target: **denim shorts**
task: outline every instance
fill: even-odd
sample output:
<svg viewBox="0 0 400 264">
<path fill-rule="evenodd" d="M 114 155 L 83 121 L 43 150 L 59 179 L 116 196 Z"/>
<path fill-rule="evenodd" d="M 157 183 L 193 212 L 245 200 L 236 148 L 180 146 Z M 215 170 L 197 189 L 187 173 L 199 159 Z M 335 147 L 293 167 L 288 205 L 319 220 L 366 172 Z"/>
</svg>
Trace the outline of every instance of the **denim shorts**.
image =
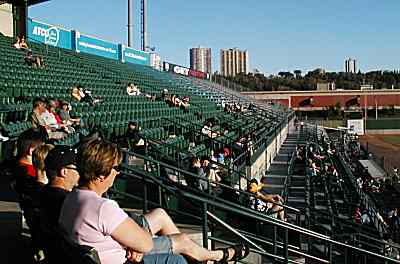
<svg viewBox="0 0 400 264">
<path fill-rule="evenodd" d="M 187 262 L 185 258 L 180 255 L 164 254 L 154 254 L 152 255 L 145 255 L 141 263 L 146 264 L 187 264 Z M 125 264 L 134 264 L 133 262 L 127 261 L 126 260 Z"/>
<path fill-rule="evenodd" d="M 153 235 L 153 249 L 145 255 L 158 254 L 173 254 L 172 242 L 171 238 L 167 235 L 163 236 L 154 236 L 151 232 L 151 230 L 148 222 L 146 218 L 141 214 L 137 214 L 133 212 L 129 212 L 128 215 L 140 226 L 149 232 L 149 233 Z"/>
</svg>

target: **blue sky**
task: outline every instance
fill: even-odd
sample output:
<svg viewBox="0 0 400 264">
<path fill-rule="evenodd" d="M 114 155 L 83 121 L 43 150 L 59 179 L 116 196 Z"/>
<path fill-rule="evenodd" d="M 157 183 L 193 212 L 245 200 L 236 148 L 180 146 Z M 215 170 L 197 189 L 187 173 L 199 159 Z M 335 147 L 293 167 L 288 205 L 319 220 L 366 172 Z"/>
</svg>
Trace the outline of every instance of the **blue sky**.
<svg viewBox="0 0 400 264">
<path fill-rule="evenodd" d="M 275 74 L 280 71 L 292 71 L 299 68 L 304 72 L 320 67 L 330 71 L 343 71 L 345 57 L 357 58 L 359 68 L 363 71 L 379 69 L 389 70 L 400 69 L 399 53 L 400 49 L 400 30 L 398 16 L 400 9 L 400 1 L 396 0 L 326 0 L 303 0 L 272 1 L 266 0 L 203 0 L 199 1 L 187 0 L 148 0 L 149 27 L 149 37 L 150 45 L 156 47 L 163 60 L 186 66 L 189 65 L 189 47 L 202 46 L 212 48 L 213 62 L 213 70 L 219 70 L 219 49 L 236 47 L 249 50 L 251 70 L 255 68 L 267 74 Z M 102 0 L 76 1 L 52 0 L 30 8 L 30 17 L 52 24 L 60 25 L 118 43 L 127 43 L 127 0 L 118 0 L 108 1 Z M 140 48 L 140 0 L 134 0 L 135 10 L 135 39 L 134 48 Z"/>
</svg>

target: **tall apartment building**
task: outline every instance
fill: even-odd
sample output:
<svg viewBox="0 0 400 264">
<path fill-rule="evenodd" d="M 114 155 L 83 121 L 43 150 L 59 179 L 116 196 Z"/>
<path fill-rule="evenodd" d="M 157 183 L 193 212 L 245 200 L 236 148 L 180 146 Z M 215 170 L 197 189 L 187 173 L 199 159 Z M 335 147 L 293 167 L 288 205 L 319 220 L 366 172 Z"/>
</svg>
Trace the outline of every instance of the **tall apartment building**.
<svg viewBox="0 0 400 264">
<path fill-rule="evenodd" d="M 191 48 L 190 51 L 190 68 L 194 70 L 212 74 L 211 61 L 211 49 L 209 48 L 203 48 L 199 47 L 197 48 Z"/>
<path fill-rule="evenodd" d="M 348 73 L 356 73 L 357 71 L 356 62 L 357 61 L 351 58 L 349 58 L 345 60 L 345 72 Z"/>
<path fill-rule="evenodd" d="M 150 53 L 150 66 L 155 69 L 160 71 L 162 70 L 161 59 L 160 55 L 156 53 Z"/>
<path fill-rule="evenodd" d="M 222 75 L 225 76 L 234 76 L 240 73 L 246 73 L 248 72 L 249 64 L 249 58 L 248 51 L 246 50 L 242 51 L 236 48 L 232 48 L 234 49 L 221 49 L 220 54 L 220 70 Z"/>
</svg>

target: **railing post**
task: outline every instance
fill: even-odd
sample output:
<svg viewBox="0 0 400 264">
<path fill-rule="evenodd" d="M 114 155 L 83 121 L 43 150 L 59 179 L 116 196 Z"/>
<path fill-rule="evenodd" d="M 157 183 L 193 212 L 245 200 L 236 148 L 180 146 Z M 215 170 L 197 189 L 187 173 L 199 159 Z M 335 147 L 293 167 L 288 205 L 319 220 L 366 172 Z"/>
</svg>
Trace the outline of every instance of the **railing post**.
<svg viewBox="0 0 400 264">
<path fill-rule="evenodd" d="M 288 254 L 288 242 L 289 244 L 288 237 L 288 230 L 289 229 L 285 228 L 284 233 L 284 242 L 283 247 L 284 253 L 283 251 L 284 257 L 284 263 L 289 263 L 288 260 L 289 260 L 288 257 L 289 257 Z"/>
<path fill-rule="evenodd" d="M 272 236 L 273 244 L 273 254 L 276 255 L 277 255 L 277 242 L 276 244 L 277 236 L 277 226 L 274 225 L 273 228 L 273 238 Z"/>
<path fill-rule="evenodd" d="M 203 239 L 203 246 L 204 248 L 208 248 L 208 224 L 207 207 L 207 203 L 205 202 L 203 202 L 203 215 L 202 219 L 203 221 L 202 225 Z"/>
</svg>

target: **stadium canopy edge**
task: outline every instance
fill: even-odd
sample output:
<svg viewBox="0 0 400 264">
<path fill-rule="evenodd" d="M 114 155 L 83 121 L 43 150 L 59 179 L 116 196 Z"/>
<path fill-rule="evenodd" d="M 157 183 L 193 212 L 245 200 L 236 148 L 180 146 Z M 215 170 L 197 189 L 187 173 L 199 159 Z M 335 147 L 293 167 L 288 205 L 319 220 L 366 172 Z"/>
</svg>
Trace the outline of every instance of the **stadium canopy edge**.
<svg viewBox="0 0 400 264">
<path fill-rule="evenodd" d="M 0 1 L 0 5 L 6 3 L 7 3 L 19 6 L 23 6 L 25 5 L 25 1 L 28 6 L 29 6 L 38 4 L 44 2 L 51 1 L 49 0 L 2 0 L 4 1 Z"/>
</svg>

